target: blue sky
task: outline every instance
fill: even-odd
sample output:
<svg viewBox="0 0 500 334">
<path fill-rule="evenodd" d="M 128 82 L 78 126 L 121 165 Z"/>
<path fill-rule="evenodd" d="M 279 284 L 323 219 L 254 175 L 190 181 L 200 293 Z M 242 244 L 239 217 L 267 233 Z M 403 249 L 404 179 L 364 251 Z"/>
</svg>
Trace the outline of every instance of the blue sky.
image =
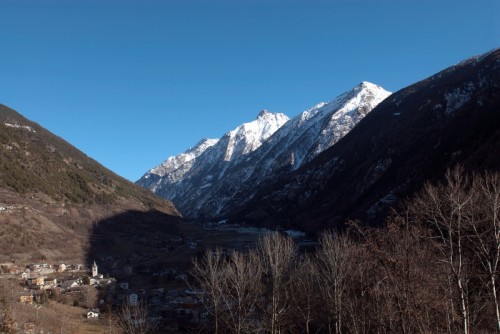
<svg viewBox="0 0 500 334">
<path fill-rule="evenodd" d="M 179 154 L 205 137 L 216 138 L 242 123 L 253 120 L 262 108 L 294 116 L 317 103 L 330 100 L 364 80 L 378 84 L 393 92 L 468 57 L 500 47 L 500 0 L 447 1 L 443 0 L 288 0 L 226 0 L 131 1 L 123 0 L 80 0 L 50 1 L 0 0 L 0 101 L 65 139 L 113 171 L 133 181 L 171 155 Z"/>
</svg>

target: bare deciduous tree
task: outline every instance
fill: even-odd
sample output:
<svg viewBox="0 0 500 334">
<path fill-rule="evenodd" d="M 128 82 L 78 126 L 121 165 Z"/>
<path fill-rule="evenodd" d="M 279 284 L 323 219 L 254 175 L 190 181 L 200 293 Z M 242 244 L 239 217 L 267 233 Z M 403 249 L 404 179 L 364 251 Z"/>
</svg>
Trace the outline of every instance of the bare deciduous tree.
<svg viewBox="0 0 500 334">
<path fill-rule="evenodd" d="M 204 291 L 205 295 L 202 301 L 209 313 L 213 316 L 214 324 L 214 333 L 219 333 L 221 322 L 222 293 L 225 288 L 226 281 L 223 270 L 224 264 L 224 256 L 221 249 L 217 248 L 216 250 L 206 250 L 201 260 L 195 259 L 194 258 L 191 273 L 200 287 Z"/>
<path fill-rule="evenodd" d="M 82 289 L 83 300 L 87 308 L 92 308 L 96 306 L 97 299 L 99 293 L 97 289 L 93 286 L 87 285 L 89 286 L 84 286 Z"/>
<path fill-rule="evenodd" d="M 372 245 L 374 236 L 371 230 L 361 226 L 356 222 L 349 222 L 350 237 L 357 241 L 351 243 L 351 251 L 350 269 L 348 272 L 348 283 L 344 299 L 345 319 L 343 322 L 350 333 L 363 334 L 377 332 L 384 332 L 380 330 L 384 311 L 380 308 L 385 300 L 384 296 L 380 292 L 380 288 L 385 279 L 380 273 L 380 265 L 373 253 Z"/>
<path fill-rule="evenodd" d="M 297 317 L 296 325 L 300 328 L 300 332 L 309 334 L 311 331 L 312 323 L 316 321 L 318 324 L 318 310 L 320 307 L 320 298 L 321 284 L 320 277 L 315 259 L 306 254 L 306 255 L 300 258 L 295 269 L 294 270 L 290 286 L 293 312 Z M 317 325 L 315 326 L 318 328 L 321 326 Z"/>
<path fill-rule="evenodd" d="M 120 330 L 119 332 L 120 325 L 116 315 L 115 315 L 111 313 L 107 313 L 105 316 L 106 329 L 106 333 L 111 334 L 117 334 L 122 332 Z"/>
<path fill-rule="evenodd" d="M 442 262 L 447 265 L 448 273 L 446 279 L 448 286 L 450 315 L 454 317 L 454 308 L 458 303 L 463 333 L 469 334 L 471 326 L 471 306 L 468 296 L 469 292 L 470 272 L 468 267 L 470 264 L 466 255 L 465 242 L 467 238 L 467 228 L 472 224 L 473 202 L 473 195 L 470 190 L 471 182 L 469 177 L 465 175 L 459 167 L 446 172 L 446 182 L 435 186 L 426 183 L 424 191 L 414 199 L 411 207 L 418 220 L 431 225 L 435 230 Z"/>
<path fill-rule="evenodd" d="M 290 293 L 289 288 L 290 284 L 290 280 L 297 253 L 297 249 L 292 239 L 277 233 L 271 233 L 260 239 L 258 248 L 262 262 L 266 297 L 261 305 L 261 309 L 264 317 L 263 328 L 273 334 L 281 333 L 286 324 L 287 318 L 290 312 Z"/>
<path fill-rule="evenodd" d="M 372 245 L 371 250 L 378 263 L 378 274 L 380 282 L 379 286 L 384 298 L 384 303 L 380 308 L 386 308 L 382 316 L 387 320 L 382 322 L 385 328 L 390 328 L 400 333 L 425 333 L 431 330 L 435 332 L 441 332 L 446 329 L 439 320 L 445 317 L 445 313 L 441 311 L 447 307 L 441 300 L 442 292 L 436 273 L 440 271 L 438 259 L 433 251 L 434 241 L 429 236 L 430 232 L 419 225 L 410 223 L 407 209 L 389 218 L 388 225 L 383 229 L 374 229 L 373 235 L 370 240 Z"/>
<path fill-rule="evenodd" d="M 116 319 L 117 323 L 123 330 L 127 334 L 147 334 L 153 332 L 157 326 L 157 322 L 149 316 L 148 308 L 146 304 L 141 302 L 134 306 L 131 306 L 128 302 L 124 302 L 120 310 Z"/>
<path fill-rule="evenodd" d="M 344 302 L 344 296 L 348 282 L 348 277 L 352 260 L 352 243 L 347 235 L 336 235 L 331 232 L 324 232 L 320 240 L 320 248 L 317 255 L 319 270 L 320 287 L 326 309 L 328 333 L 341 333 L 343 324 L 343 316 L 345 312 L 343 308 Z"/>
<path fill-rule="evenodd" d="M 223 273 L 225 282 L 222 286 L 223 315 L 224 323 L 231 333 L 249 333 L 256 332 L 258 327 L 255 321 L 257 313 L 257 304 L 261 295 L 261 287 L 262 265 L 257 253 L 253 251 L 248 254 L 233 252 L 228 260 L 224 265 Z"/>
<path fill-rule="evenodd" d="M 497 329 L 500 333 L 500 319 L 498 283 L 497 280 L 499 273 L 500 251 L 500 175 L 496 173 L 486 173 L 484 176 L 474 175 L 473 182 L 471 190 L 474 201 L 473 205 L 474 215 L 469 228 L 471 232 L 469 235 L 470 243 L 475 255 L 480 262 L 488 278 L 487 282 L 487 286 L 494 309 Z"/>
</svg>

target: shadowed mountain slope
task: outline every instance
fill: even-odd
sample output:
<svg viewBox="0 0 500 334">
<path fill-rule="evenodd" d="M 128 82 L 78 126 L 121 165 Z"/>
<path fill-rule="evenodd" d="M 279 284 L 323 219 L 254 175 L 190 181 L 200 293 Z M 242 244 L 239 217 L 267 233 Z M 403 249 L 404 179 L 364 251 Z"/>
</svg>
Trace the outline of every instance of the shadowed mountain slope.
<svg viewBox="0 0 500 334">
<path fill-rule="evenodd" d="M 338 143 L 322 153 L 317 158 L 294 173 L 261 188 L 250 204 L 242 208 L 234 208 L 231 217 L 236 221 L 260 225 L 282 225 L 312 231 L 327 227 L 340 226 L 349 218 L 359 218 L 377 223 L 384 214 L 386 208 L 420 188 L 425 181 L 440 179 L 448 167 L 461 163 L 469 171 L 490 169 L 498 170 L 500 166 L 500 72 L 500 50 L 498 49 L 483 55 L 472 58 L 395 93 L 381 103 Z"/>
</svg>

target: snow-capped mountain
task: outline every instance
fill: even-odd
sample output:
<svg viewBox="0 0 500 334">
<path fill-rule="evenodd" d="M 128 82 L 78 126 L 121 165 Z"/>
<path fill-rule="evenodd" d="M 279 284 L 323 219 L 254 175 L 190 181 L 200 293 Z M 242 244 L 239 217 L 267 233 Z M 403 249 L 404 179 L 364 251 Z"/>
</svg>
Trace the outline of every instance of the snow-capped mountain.
<svg viewBox="0 0 500 334">
<path fill-rule="evenodd" d="M 323 102 L 307 110 L 290 120 L 283 114 L 274 114 L 263 110 L 255 121 L 243 124 L 223 137 L 212 145 L 198 149 L 199 145 L 178 156 L 169 158 L 164 163 L 145 174 L 138 183 L 173 201 L 177 208 L 187 217 L 217 217 L 227 212 L 230 206 L 238 206 L 252 198 L 260 185 L 270 178 L 276 178 L 296 169 L 310 161 L 320 153 L 334 144 L 350 131 L 357 123 L 390 94 L 381 87 L 367 82 L 362 82 L 358 86 L 327 103 Z M 193 151 L 200 152 L 196 157 Z"/>
<path fill-rule="evenodd" d="M 278 129 L 290 119 L 282 113 L 272 113 L 263 109 L 254 121 L 242 124 L 235 129 L 226 133 L 221 139 L 205 139 L 199 142 L 196 146 L 177 156 L 170 157 L 160 165 L 147 172 L 137 183 L 146 187 L 163 197 L 175 199 L 178 203 L 187 203 L 200 194 L 203 189 L 207 189 L 224 177 L 226 169 L 238 163 L 247 155 L 256 149 Z"/>
<path fill-rule="evenodd" d="M 295 170 L 305 163 L 310 161 L 320 153 L 334 144 L 344 136 L 365 116 L 391 93 L 379 86 L 368 82 L 362 82 L 350 91 L 342 94 L 335 99 L 327 103 L 323 102 L 303 112 L 291 120 L 272 136 L 261 149 L 254 153 L 255 159 L 259 160 L 253 175 L 255 177 L 257 172 L 262 176 L 268 175 L 277 170 Z"/>
</svg>

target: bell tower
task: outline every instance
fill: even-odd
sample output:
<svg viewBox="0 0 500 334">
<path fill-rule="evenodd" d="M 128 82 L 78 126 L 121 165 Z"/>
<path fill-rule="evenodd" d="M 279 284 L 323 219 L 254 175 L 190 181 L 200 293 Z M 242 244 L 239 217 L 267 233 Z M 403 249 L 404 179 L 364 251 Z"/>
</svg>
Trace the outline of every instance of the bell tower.
<svg viewBox="0 0 500 334">
<path fill-rule="evenodd" d="M 98 267 L 95 261 L 94 262 L 92 266 L 92 277 L 96 277 L 98 274 Z"/>
</svg>

